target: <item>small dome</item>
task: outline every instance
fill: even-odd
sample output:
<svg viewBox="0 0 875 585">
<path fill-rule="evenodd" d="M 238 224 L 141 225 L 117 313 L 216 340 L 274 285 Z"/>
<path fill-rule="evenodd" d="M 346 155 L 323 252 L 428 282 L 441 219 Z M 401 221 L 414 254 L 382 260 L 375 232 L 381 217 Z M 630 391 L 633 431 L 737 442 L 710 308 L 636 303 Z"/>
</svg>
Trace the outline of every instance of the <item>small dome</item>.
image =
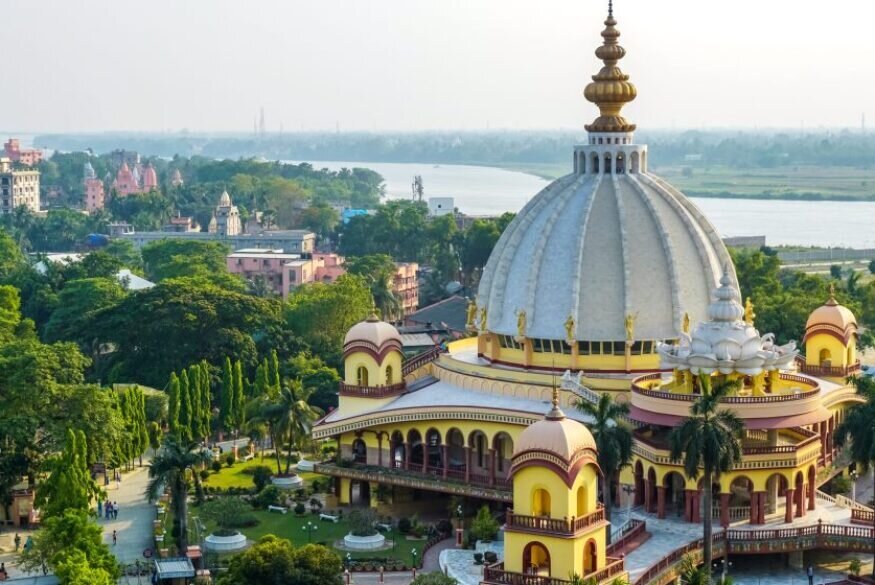
<svg viewBox="0 0 875 585">
<path fill-rule="evenodd" d="M 221 207 L 230 207 L 232 204 L 230 196 L 226 190 L 224 190 L 220 198 L 219 205 Z"/>
<path fill-rule="evenodd" d="M 809 317 L 806 324 L 806 330 L 821 325 L 829 325 L 837 327 L 843 331 L 849 328 L 857 329 L 857 322 L 853 313 L 846 307 L 838 303 L 832 294 L 828 301 L 823 305 L 814 310 Z"/>
<path fill-rule="evenodd" d="M 564 414 L 558 407 L 558 397 L 554 397 L 554 406 L 544 419 L 529 426 L 522 432 L 515 446 L 514 457 L 527 451 L 546 451 L 557 455 L 567 462 L 573 461 L 580 451 L 588 449 L 597 451 L 595 440 L 589 430 L 582 424 L 574 420 L 566 418 Z"/>
<path fill-rule="evenodd" d="M 401 338 L 397 329 L 389 323 L 379 320 L 375 315 L 371 315 L 368 319 L 353 326 L 346 335 L 344 342 L 345 347 L 352 343 L 364 341 L 375 345 L 378 349 L 388 342 L 397 342 L 400 349 Z"/>
</svg>

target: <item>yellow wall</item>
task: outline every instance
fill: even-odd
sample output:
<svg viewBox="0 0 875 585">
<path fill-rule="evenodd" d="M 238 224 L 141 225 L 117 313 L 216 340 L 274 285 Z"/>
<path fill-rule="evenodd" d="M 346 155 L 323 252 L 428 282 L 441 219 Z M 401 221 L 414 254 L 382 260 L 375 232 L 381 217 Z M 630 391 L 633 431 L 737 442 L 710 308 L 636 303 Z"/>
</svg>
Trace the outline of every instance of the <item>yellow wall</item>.
<svg viewBox="0 0 875 585">
<path fill-rule="evenodd" d="M 845 367 L 856 362 L 857 358 L 856 353 L 855 341 L 852 339 L 848 347 L 835 337 L 825 333 L 818 333 L 811 336 L 806 340 L 805 347 L 805 356 L 806 364 L 810 366 L 822 366 L 821 359 L 821 352 L 826 351 L 829 353 L 832 367 Z"/>
<path fill-rule="evenodd" d="M 598 472 L 594 465 L 588 463 L 578 474 L 571 488 L 555 473 L 542 466 L 534 466 L 523 468 L 516 472 L 513 479 L 514 513 L 522 515 L 542 515 L 538 509 L 549 501 L 550 508 L 549 517 L 559 519 L 583 516 L 596 511 Z M 596 524 L 591 530 L 584 531 L 572 538 L 561 538 L 510 530 L 505 532 L 505 569 L 514 572 L 523 572 L 524 550 L 530 542 L 542 543 L 550 553 L 550 576 L 566 580 L 573 573 L 583 576 L 586 572 L 584 568 L 585 551 L 588 543 L 594 540 L 596 547 L 596 570 L 605 567 L 606 557 L 605 526 Z M 577 504 L 580 493 L 580 506 Z M 545 498 L 544 492 L 550 495 Z"/>
<path fill-rule="evenodd" d="M 403 357 L 400 351 L 391 350 L 379 364 L 372 356 L 364 352 L 351 352 L 344 360 L 344 381 L 348 384 L 354 385 L 358 383 L 357 374 L 359 366 L 364 366 L 368 372 L 368 386 L 374 386 L 387 385 L 386 370 L 387 366 L 392 368 L 393 376 L 392 384 L 401 382 L 402 362 Z"/>
</svg>

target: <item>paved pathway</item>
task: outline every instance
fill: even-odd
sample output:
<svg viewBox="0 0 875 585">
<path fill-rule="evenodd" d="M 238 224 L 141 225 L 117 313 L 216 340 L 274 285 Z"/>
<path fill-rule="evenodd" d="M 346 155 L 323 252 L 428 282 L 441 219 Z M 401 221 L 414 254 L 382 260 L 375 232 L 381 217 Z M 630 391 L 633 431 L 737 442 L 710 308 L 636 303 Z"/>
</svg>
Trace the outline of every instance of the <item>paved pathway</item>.
<svg viewBox="0 0 875 585">
<path fill-rule="evenodd" d="M 439 542 L 427 550 L 423 560 L 423 566 L 422 570 L 425 572 L 441 571 L 439 562 L 440 554 L 443 550 L 455 548 L 455 538 L 448 538 Z"/>
<path fill-rule="evenodd" d="M 147 466 L 125 473 L 120 486 L 113 482 L 105 488 L 109 499 L 119 503 L 119 517 L 114 520 L 99 519 L 98 524 L 102 527 L 104 539 L 121 563 L 130 563 L 138 559 L 143 559 L 143 550 L 152 546 L 152 528 L 155 517 L 155 507 L 147 503 L 143 494 L 148 479 Z M 15 553 L 0 554 L 0 561 L 5 562 L 11 579 L 26 577 L 17 569 Z M 20 583 L 48 583 L 53 581 L 34 581 L 31 576 Z M 118 542 L 114 547 L 112 541 L 113 529 L 118 532 Z M 4 532 L 4 539 L 11 539 L 14 533 Z M 26 538 L 27 532 L 22 531 L 22 540 Z"/>
</svg>

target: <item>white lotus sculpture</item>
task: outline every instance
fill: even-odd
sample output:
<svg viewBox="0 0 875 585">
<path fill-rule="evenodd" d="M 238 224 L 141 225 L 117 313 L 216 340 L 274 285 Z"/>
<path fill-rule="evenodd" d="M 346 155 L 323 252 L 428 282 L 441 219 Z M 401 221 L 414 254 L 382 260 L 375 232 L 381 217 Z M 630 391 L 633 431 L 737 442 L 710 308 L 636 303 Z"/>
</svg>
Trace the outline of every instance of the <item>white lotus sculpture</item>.
<svg viewBox="0 0 875 585">
<path fill-rule="evenodd" d="M 662 358 L 662 367 L 706 374 L 717 372 L 723 374 L 738 373 L 754 376 L 766 371 L 789 369 L 798 353 L 795 342 L 779 346 L 774 343 L 774 337 L 771 333 L 761 336 L 754 326 L 743 320 L 744 310 L 740 303 L 740 295 L 725 272 L 715 293 L 715 299 L 709 307 L 709 321 L 697 324 L 691 335 L 682 334 L 677 345 L 661 343 L 657 348 Z"/>
</svg>

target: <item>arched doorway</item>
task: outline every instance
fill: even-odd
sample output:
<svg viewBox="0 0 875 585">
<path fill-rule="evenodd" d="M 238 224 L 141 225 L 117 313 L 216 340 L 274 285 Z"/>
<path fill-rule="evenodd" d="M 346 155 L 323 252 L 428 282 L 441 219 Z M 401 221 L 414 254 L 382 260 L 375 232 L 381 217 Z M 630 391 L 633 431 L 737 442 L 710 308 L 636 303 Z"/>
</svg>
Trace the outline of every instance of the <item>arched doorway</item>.
<svg viewBox="0 0 875 585">
<path fill-rule="evenodd" d="M 532 515 L 540 517 L 549 517 L 551 514 L 551 498 L 549 492 L 542 488 L 536 488 L 532 494 Z"/>
<path fill-rule="evenodd" d="M 424 450 L 421 436 L 418 430 L 413 429 L 408 432 L 408 447 L 410 450 L 410 468 L 416 471 L 422 471 L 422 467 L 424 459 Z"/>
<path fill-rule="evenodd" d="M 593 573 L 598 570 L 598 555 L 596 542 L 592 538 L 584 545 L 584 576 Z"/>
<path fill-rule="evenodd" d="M 635 483 L 634 490 L 634 505 L 639 506 L 644 504 L 645 488 L 643 465 L 639 459 L 635 464 L 634 469 L 634 479 Z"/>
<path fill-rule="evenodd" d="M 365 442 L 360 438 L 354 440 L 352 444 L 353 458 L 354 463 L 367 464 L 367 448 Z"/>
<path fill-rule="evenodd" d="M 510 468 L 510 462 L 513 455 L 513 441 L 509 434 L 505 432 L 500 432 L 493 438 L 493 448 L 495 452 L 496 460 L 496 467 L 497 475 L 501 477 L 507 476 Z"/>
<path fill-rule="evenodd" d="M 824 348 L 819 351 L 819 362 L 820 366 L 826 368 L 831 367 L 831 354 L 830 349 Z"/>
<path fill-rule="evenodd" d="M 469 446 L 472 450 L 471 457 L 471 475 L 479 476 L 482 478 L 488 475 L 488 440 L 485 434 L 481 431 L 474 431 L 469 436 Z"/>
<path fill-rule="evenodd" d="M 447 444 L 447 452 L 449 471 L 459 474 L 463 473 L 467 464 L 466 459 L 464 435 L 459 429 L 453 428 L 447 432 L 446 442 Z"/>
<path fill-rule="evenodd" d="M 657 481 L 655 469 L 651 466 L 647 472 L 647 481 L 645 491 L 645 508 L 647 512 L 651 513 L 656 511 L 657 487 Z"/>
<path fill-rule="evenodd" d="M 788 482 L 785 476 L 779 473 L 774 473 L 766 480 L 766 505 L 765 514 L 767 515 L 776 513 L 784 504 L 784 500 L 788 486 Z"/>
<path fill-rule="evenodd" d="M 729 487 L 729 495 L 730 519 L 734 516 L 743 516 L 746 510 L 752 522 L 756 522 L 758 517 L 758 509 L 753 504 L 753 486 L 752 482 L 748 477 L 740 476 L 733 479 Z"/>
<path fill-rule="evenodd" d="M 406 454 L 405 451 L 404 439 L 403 434 L 399 431 L 394 431 L 391 436 L 390 442 L 392 451 L 391 462 L 393 468 L 403 468 Z"/>
<path fill-rule="evenodd" d="M 630 160 L 631 164 L 631 173 L 639 173 L 639 155 L 637 151 L 636 151 L 631 154 Z"/>
<path fill-rule="evenodd" d="M 625 157 L 622 153 L 618 153 L 616 159 L 616 165 L 615 170 L 616 174 L 625 174 L 626 168 L 626 161 Z"/>
<path fill-rule="evenodd" d="M 606 174 L 611 174 L 612 166 L 612 158 L 611 154 L 605 154 L 604 157 L 604 169 Z"/>
<path fill-rule="evenodd" d="M 668 473 L 664 476 L 662 486 L 664 490 L 664 512 L 658 517 L 663 518 L 667 516 L 683 517 L 685 508 L 685 478 L 678 472 L 673 471 Z"/>
<path fill-rule="evenodd" d="M 425 444 L 425 453 L 428 470 L 440 470 L 444 468 L 443 459 L 441 435 L 439 431 L 434 428 L 427 430 Z"/>
<path fill-rule="evenodd" d="M 394 376 L 394 371 L 391 365 L 387 365 L 385 369 L 386 385 L 391 385 L 395 383 Z"/>
<path fill-rule="evenodd" d="M 576 495 L 576 516 L 581 517 L 585 516 L 592 512 L 594 508 L 590 505 L 589 498 L 589 494 L 586 485 L 581 485 L 578 489 Z"/>
<path fill-rule="evenodd" d="M 350 488 L 349 500 L 352 505 L 370 506 L 370 483 L 366 481 L 351 480 L 350 484 Z"/>
<path fill-rule="evenodd" d="M 525 547 L 523 553 L 523 570 L 525 574 L 549 577 L 551 574 L 551 562 L 549 552 L 545 546 L 539 542 L 530 542 Z"/>
<path fill-rule="evenodd" d="M 599 154 L 593 153 L 592 158 L 592 173 L 595 174 L 599 174 L 600 170 L 600 159 L 598 155 Z"/>
</svg>

